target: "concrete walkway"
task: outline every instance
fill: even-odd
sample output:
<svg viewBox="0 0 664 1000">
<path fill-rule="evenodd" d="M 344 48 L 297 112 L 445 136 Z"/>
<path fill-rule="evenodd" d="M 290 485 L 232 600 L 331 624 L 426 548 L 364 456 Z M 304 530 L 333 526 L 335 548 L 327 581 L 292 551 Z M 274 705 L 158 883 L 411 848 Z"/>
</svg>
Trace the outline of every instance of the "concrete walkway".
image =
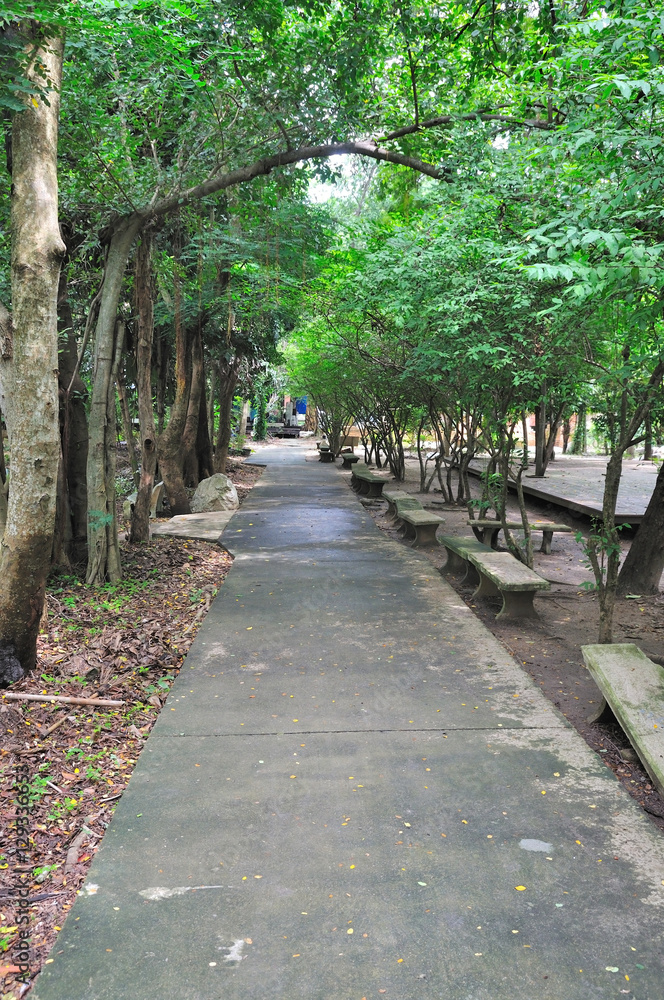
<svg viewBox="0 0 664 1000">
<path fill-rule="evenodd" d="M 307 461 L 301 444 L 264 450 L 266 473 L 224 532 L 223 540 L 237 558 L 195 641 L 118 808 L 93 867 L 32 995 L 37 1000 L 455 1000 L 606 1000 L 627 994 L 639 1000 L 662 1000 L 663 964 L 664 845 L 659 834 L 603 765 L 422 556 L 383 537 L 335 467 Z"/>
</svg>

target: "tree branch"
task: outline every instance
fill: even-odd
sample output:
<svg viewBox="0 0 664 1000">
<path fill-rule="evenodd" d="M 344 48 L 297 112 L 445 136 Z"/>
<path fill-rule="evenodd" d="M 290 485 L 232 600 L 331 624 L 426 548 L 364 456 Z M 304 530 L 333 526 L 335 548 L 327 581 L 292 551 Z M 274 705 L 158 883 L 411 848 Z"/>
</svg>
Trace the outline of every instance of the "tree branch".
<svg viewBox="0 0 664 1000">
<path fill-rule="evenodd" d="M 163 215 L 179 207 L 241 183 L 249 182 L 259 176 L 266 176 L 276 168 L 311 159 L 327 158 L 334 155 L 345 154 L 358 154 L 381 161 L 394 163 L 405 166 L 437 179 L 449 179 L 451 172 L 447 167 L 436 167 L 413 157 L 379 147 L 371 140 L 306 147 L 286 151 L 263 158 L 251 164 L 211 178 L 182 192 L 163 199 L 152 207 L 139 213 L 151 217 Z"/>
<path fill-rule="evenodd" d="M 475 10 L 469 19 L 461 28 L 457 33 L 451 41 L 456 42 L 473 22 L 486 2 L 486 0 L 480 0 L 480 2 Z"/>
<path fill-rule="evenodd" d="M 462 115 L 446 115 L 427 120 L 416 125 L 405 126 L 381 137 L 379 141 L 384 142 L 390 141 L 423 129 L 454 123 L 460 121 L 470 121 L 474 120 L 488 122 L 494 121 L 505 124 L 519 125 L 531 128 L 549 130 L 553 127 L 544 119 L 523 119 L 513 116 L 479 112 Z"/>
<path fill-rule="evenodd" d="M 419 127 L 419 110 L 416 77 L 416 68 L 411 51 L 410 46 L 407 46 L 407 51 L 409 63 L 412 88 L 414 104 L 414 115 L 415 119 L 414 124 L 416 131 Z"/>
</svg>

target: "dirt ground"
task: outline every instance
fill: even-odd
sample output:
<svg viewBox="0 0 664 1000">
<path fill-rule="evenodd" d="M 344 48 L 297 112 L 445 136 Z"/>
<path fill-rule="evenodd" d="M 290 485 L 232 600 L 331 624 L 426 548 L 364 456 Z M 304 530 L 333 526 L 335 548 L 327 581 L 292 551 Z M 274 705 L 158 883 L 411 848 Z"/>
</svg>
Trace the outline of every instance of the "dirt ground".
<svg viewBox="0 0 664 1000">
<path fill-rule="evenodd" d="M 583 662 L 580 645 L 597 642 L 599 615 L 597 596 L 581 586 L 593 579 L 581 546 L 574 538 L 577 532 L 587 535 L 590 529 L 589 519 L 553 505 L 527 498 L 527 508 L 532 517 L 569 525 L 574 532 L 554 534 L 551 555 L 536 553 L 534 567 L 537 572 L 551 582 L 551 590 L 535 597 L 540 619 L 525 620 L 518 625 L 502 623 L 495 618 L 502 602 L 492 599 L 472 600 L 473 586 L 463 586 L 461 579 L 444 571 L 445 551 L 442 547 L 421 550 L 490 631 L 523 666 L 549 699 L 602 758 L 660 829 L 664 832 L 664 801 L 655 789 L 618 724 L 589 723 L 587 719 L 600 704 L 601 695 Z M 634 642 L 648 655 L 664 657 L 664 594 L 634 599 L 620 599 L 615 607 L 614 642 Z M 423 506 L 445 518 L 444 533 L 451 535 L 471 535 L 466 508 L 444 505 L 440 492 L 419 493 L 419 468 L 416 459 L 407 459 L 406 481 L 398 487 L 420 500 Z M 362 499 L 376 524 L 399 544 L 406 544 L 385 516 L 386 503 Z M 509 520 L 520 520 L 516 498 L 511 498 L 508 508 Z M 624 531 L 622 548 L 627 551 L 633 534 Z M 471 480 L 471 488 L 479 493 L 479 482 Z M 533 544 L 538 545 L 541 536 L 535 534 Z"/>
</svg>

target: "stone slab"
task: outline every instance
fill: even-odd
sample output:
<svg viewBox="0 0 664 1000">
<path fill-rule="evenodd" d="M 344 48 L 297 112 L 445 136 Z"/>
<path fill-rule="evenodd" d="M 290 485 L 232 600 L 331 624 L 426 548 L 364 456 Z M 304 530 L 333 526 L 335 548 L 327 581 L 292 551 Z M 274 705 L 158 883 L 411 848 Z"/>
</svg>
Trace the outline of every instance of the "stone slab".
<svg viewBox="0 0 664 1000">
<path fill-rule="evenodd" d="M 236 512 L 235 510 L 211 512 L 176 516 L 165 522 L 151 525 L 151 536 L 163 536 L 187 538 L 214 542 L 218 541 L 222 533 Z"/>
<path fill-rule="evenodd" d="M 421 509 L 421 505 L 417 508 L 409 509 L 401 504 L 398 504 L 399 517 L 403 520 L 413 525 L 420 525 L 443 524 L 445 519 L 434 513 L 428 512 Z"/>
<path fill-rule="evenodd" d="M 508 589 L 514 591 L 550 590 L 550 583 L 532 570 L 515 559 L 510 553 L 489 551 L 484 552 L 467 549 L 467 558 L 494 584 L 501 590 Z"/>
<path fill-rule="evenodd" d="M 664 796 L 664 669 L 650 660 L 636 645 L 628 643 L 608 645 L 586 645 L 582 647 L 583 658 L 601 692 L 640 758 L 659 792 Z"/>
</svg>

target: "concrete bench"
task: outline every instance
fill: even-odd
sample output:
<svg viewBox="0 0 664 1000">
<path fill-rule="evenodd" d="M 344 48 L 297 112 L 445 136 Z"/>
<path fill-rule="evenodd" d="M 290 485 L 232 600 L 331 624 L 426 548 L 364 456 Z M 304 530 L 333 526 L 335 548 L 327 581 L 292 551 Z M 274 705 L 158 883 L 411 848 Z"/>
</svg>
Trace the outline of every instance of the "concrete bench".
<svg viewBox="0 0 664 1000">
<path fill-rule="evenodd" d="M 398 507 L 398 516 L 404 529 L 404 537 L 411 541 L 411 547 L 416 548 L 437 544 L 436 535 L 437 529 L 444 523 L 444 519 L 437 515 L 421 509 L 404 509 L 403 504 L 408 501 L 397 501 Z"/>
<path fill-rule="evenodd" d="M 503 527 L 501 522 L 489 519 L 479 519 L 466 522 L 472 528 L 477 539 L 484 544 L 488 544 L 492 549 L 496 548 L 499 534 Z M 539 531 L 543 533 L 542 543 L 539 551 L 544 554 L 550 554 L 553 535 L 554 532 L 571 533 L 573 529 L 567 525 L 544 522 L 529 523 L 530 531 Z M 506 523 L 509 530 L 523 530 L 523 523 L 514 521 Z"/>
<path fill-rule="evenodd" d="M 457 574 L 464 573 L 463 583 L 478 585 L 480 581 L 479 575 L 473 564 L 469 560 L 468 553 L 472 551 L 483 552 L 491 552 L 490 548 L 479 541 L 473 536 L 441 536 L 439 540 L 441 545 L 445 547 L 447 554 L 447 562 L 441 571 Z"/>
<path fill-rule="evenodd" d="M 400 512 L 403 510 L 423 510 L 422 504 L 416 499 L 400 491 L 386 491 L 384 488 L 382 497 L 388 501 L 388 510 L 387 515 L 393 523 L 400 521 Z M 386 492 L 390 494 L 389 498 L 386 496 Z"/>
<path fill-rule="evenodd" d="M 319 461 L 325 463 L 335 463 L 335 456 L 331 450 L 329 445 L 319 445 Z"/>
<path fill-rule="evenodd" d="M 581 647 L 584 661 L 603 697 L 598 709 L 587 721 L 594 722 L 613 713 L 645 767 L 660 795 L 664 795 L 664 668 L 654 663 L 633 643 L 604 645 L 585 645 Z"/>
<path fill-rule="evenodd" d="M 533 602 L 536 592 L 550 589 L 550 583 L 506 552 L 497 552 L 489 549 L 483 552 L 469 551 L 468 558 L 479 573 L 480 583 L 472 598 L 501 596 L 504 604 L 496 617 L 516 620 L 537 617 Z"/>
<path fill-rule="evenodd" d="M 397 499 L 395 502 L 395 513 L 393 519 L 393 523 L 397 524 L 399 529 L 404 528 L 402 516 L 403 512 L 408 511 L 424 511 L 422 504 L 415 498 L 408 497 L 403 499 Z"/>
<path fill-rule="evenodd" d="M 360 461 L 360 456 L 350 453 L 342 453 L 340 457 L 342 458 L 342 469 L 348 470 L 352 469 L 353 465 Z"/>
<path fill-rule="evenodd" d="M 387 512 L 389 516 L 393 518 L 395 513 L 395 501 L 398 499 L 406 499 L 410 497 L 408 493 L 402 490 L 394 489 L 383 489 L 382 498 L 387 501 L 388 508 Z"/>
<path fill-rule="evenodd" d="M 384 487 L 387 481 L 381 477 L 374 474 L 366 465 L 358 463 L 352 468 L 351 486 L 359 495 L 375 498 L 380 498 Z"/>
</svg>

